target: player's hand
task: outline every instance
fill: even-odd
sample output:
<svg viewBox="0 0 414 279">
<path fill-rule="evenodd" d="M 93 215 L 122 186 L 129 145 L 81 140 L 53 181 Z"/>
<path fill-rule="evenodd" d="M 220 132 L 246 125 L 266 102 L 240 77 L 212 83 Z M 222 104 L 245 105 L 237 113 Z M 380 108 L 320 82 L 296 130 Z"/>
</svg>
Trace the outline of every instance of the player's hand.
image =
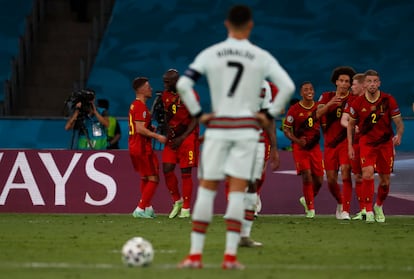
<svg viewBox="0 0 414 279">
<path fill-rule="evenodd" d="M 167 137 L 163 136 L 164 135 L 157 134 L 157 135 L 156 139 L 161 143 L 165 144 L 167 141 Z"/>
<path fill-rule="evenodd" d="M 280 161 L 279 154 L 277 148 L 271 148 L 270 152 L 270 156 L 269 160 L 271 169 L 272 171 L 276 171 L 279 167 L 280 165 Z"/>
<path fill-rule="evenodd" d="M 170 145 L 174 150 L 178 149 L 184 140 L 186 138 L 181 137 L 177 137 L 175 138 L 170 140 Z"/>
<path fill-rule="evenodd" d="M 299 142 L 298 143 L 302 148 L 306 146 L 307 142 L 306 137 L 301 137 L 300 139 L 299 137 Z"/>
<path fill-rule="evenodd" d="M 401 137 L 399 135 L 395 135 L 392 139 L 394 147 L 395 146 L 399 146 L 401 143 Z"/>
<path fill-rule="evenodd" d="M 214 118 L 215 116 L 215 114 L 213 113 L 206 113 L 202 114 L 202 115 L 199 120 L 200 123 L 207 126 L 210 120 Z"/>
<path fill-rule="evenodd" d="M 355 152 L 353 146 L 349 146 L 348 149 L 348 155 L 351 160 L 354 160 L 355 158 Z"/>
<path fill-rule="evenodd" d="M 255 116 L 259 123 L 262 128 L 266 130 L 271 126 L 273 119 L 269 119 L 266 115 L 266 114 L 262 112 L 257 112 Z"/>
<path fill-rule="evenodd" d="M 334 106 L 332 105 L 338 106 L 342 104 L 342 98 L 338 96 L 334 96 L 327 104 L 329 106 Z"/>
</svg>

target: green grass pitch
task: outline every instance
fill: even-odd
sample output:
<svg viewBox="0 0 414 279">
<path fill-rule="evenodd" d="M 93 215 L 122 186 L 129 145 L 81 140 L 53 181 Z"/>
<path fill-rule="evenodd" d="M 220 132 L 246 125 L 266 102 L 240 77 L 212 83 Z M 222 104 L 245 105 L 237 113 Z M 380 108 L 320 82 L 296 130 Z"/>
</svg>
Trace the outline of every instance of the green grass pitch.
<svg viewBox="0 0 414 279">
<path fill-rule="evenodd" d="M 388 216 L 385 224 L 367 224 L 363 221 L 340 221 L 331 216 L 318 216 L 313 220 L 308 220 L 301 216 L 260 216 L 255 222 L 252 234 L 253 238 L 264 243 L 262 248 L 240 248 L 238 258 L 247 268 L 242 271 L 225 271 L 220 268 L 224 246 L 225 232 L 224 219 L 219 215 L 215 216 L 208 232 L 203 259 L 205 268 L 200 270 L 178 270 L 175 265 L 188 253 L 190 237 L 191 223 L 189 219 L 169 219 L 164 214 L 152 220 L 136 219 L 129 215 L 92 215 L 8 214 L 0 214 L 0 278 L 89 278 L 142 278 L 195 279 L 238 278 L 414 278 L 414 216 Z M 154 245 L 155 257 L 151 266 L 143 268 L 129 268 L 122 264 L 120 250 L 125 241 L 134 236 L 141 236 L 147 239 Z"/>
</svg>

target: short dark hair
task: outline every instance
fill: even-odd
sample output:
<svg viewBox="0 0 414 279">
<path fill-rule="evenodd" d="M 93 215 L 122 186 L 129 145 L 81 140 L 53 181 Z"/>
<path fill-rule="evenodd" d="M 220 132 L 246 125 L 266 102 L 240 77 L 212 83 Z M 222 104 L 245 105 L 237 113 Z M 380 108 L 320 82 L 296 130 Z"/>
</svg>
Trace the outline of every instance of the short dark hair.
<svg viewBox="0 0 414 279">
<path fill-rule="evenodd" d="M 331 82 L 335 85 L 340 75 L 348 75 L 350 79 L 350 83 L 351 82 L 353 77 L 356 73 L 356 72 L 352 67 L 348 66 L 339 66 L 333 70 L 331 77 Z"/>
<path fill-rule="evenodd" d="M 310 81 L 304 81 L 300 84 L 300 88 L 301 90 L 303 86 L 309 84 L 313 85 L 312 84 L 312 82 Z"/>
<path fill-rule="evenodd" d="M 379 75 L 377 71 L 371 69 L 367 70 L 364 74 L 364 77 L 369 76 L 375 76 L 379 77 Z"/>
<path fill-rule="evenodd" d="M 144 77 L 138 77 L 134 79 L 132 83 L 132 87 L 135 91 L 136 90 L 146 83 L 148 80 L 148 78 Z"/>
<path fill-rule="evenodd" d="M 231 8 L 230 9 L 227 16 L 227 19 L 233 26 L 238 27 L 242 26 L 246 24 L 251 20 L 252 20 L 252 13 L 251 9 L 247 6 L 243 5 L 236 5 Z"/>
</svg>

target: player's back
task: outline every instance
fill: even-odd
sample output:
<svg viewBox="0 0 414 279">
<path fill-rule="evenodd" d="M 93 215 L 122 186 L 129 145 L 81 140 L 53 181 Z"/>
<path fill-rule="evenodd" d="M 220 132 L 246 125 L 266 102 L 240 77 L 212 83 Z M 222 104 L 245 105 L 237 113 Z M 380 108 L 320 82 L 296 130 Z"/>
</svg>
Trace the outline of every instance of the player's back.
<svg viewBox="0 0 414 279">
<path fill-rule="evenodd" d="M 228 39 L 207 49 L 199 55 L 203 65 L 203 71 L 207 78 L 209 86 L 212 105 L 212 109 L 217 117 L 246 117 L 253 116 L 260 104 L 260 95 L 262 82 L 266 78 L 267 72 L 266 66 L 272 58 L 267 52 L 252 44 L 247 40 L 239 40 L 228 38 Z"/>
</svg>

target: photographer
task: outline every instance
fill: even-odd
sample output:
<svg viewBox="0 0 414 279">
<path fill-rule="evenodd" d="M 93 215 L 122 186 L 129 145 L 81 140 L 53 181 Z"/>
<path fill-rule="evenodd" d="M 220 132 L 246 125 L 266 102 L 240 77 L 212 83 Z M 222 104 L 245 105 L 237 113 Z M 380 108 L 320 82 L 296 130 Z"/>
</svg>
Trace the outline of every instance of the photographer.
<svg viewBox="0 0 414 279">
<path fill-rule="evenodd" d="M 108 142 L 107 149 L 119 149 L 119 143 L 121 136 L 121 130 L 119 122 L 114 116 L 110 115 L 109 108 L 109 101 L 106 99 L 98 99 L 97 101 L 97 105 L 98 109 L 102 109 L 101 115 L 108 118 L 109 124 L 109 125 L 106 130 L 107 132 L 107 138 Z"/>
<path fill-rule="evenodd" d="M 65 126 L 65 130 L 73 129 L 74 133 L 72 139 L 72 150 L 74 147 L 74 142 L 75 131 L 77 131 L 77 143 L 75 147 L 77 149 L 102 150 L 107 148 L 107 134 L 106 129 L 109 125 L 109 121 L 108 117 L 104 117 L 98 110 L 95 105 L 95 92 L 89 89 L 87 90 L 83 90 L 73 93 L 70 100 L 73 112 Z"/>
</svg>

